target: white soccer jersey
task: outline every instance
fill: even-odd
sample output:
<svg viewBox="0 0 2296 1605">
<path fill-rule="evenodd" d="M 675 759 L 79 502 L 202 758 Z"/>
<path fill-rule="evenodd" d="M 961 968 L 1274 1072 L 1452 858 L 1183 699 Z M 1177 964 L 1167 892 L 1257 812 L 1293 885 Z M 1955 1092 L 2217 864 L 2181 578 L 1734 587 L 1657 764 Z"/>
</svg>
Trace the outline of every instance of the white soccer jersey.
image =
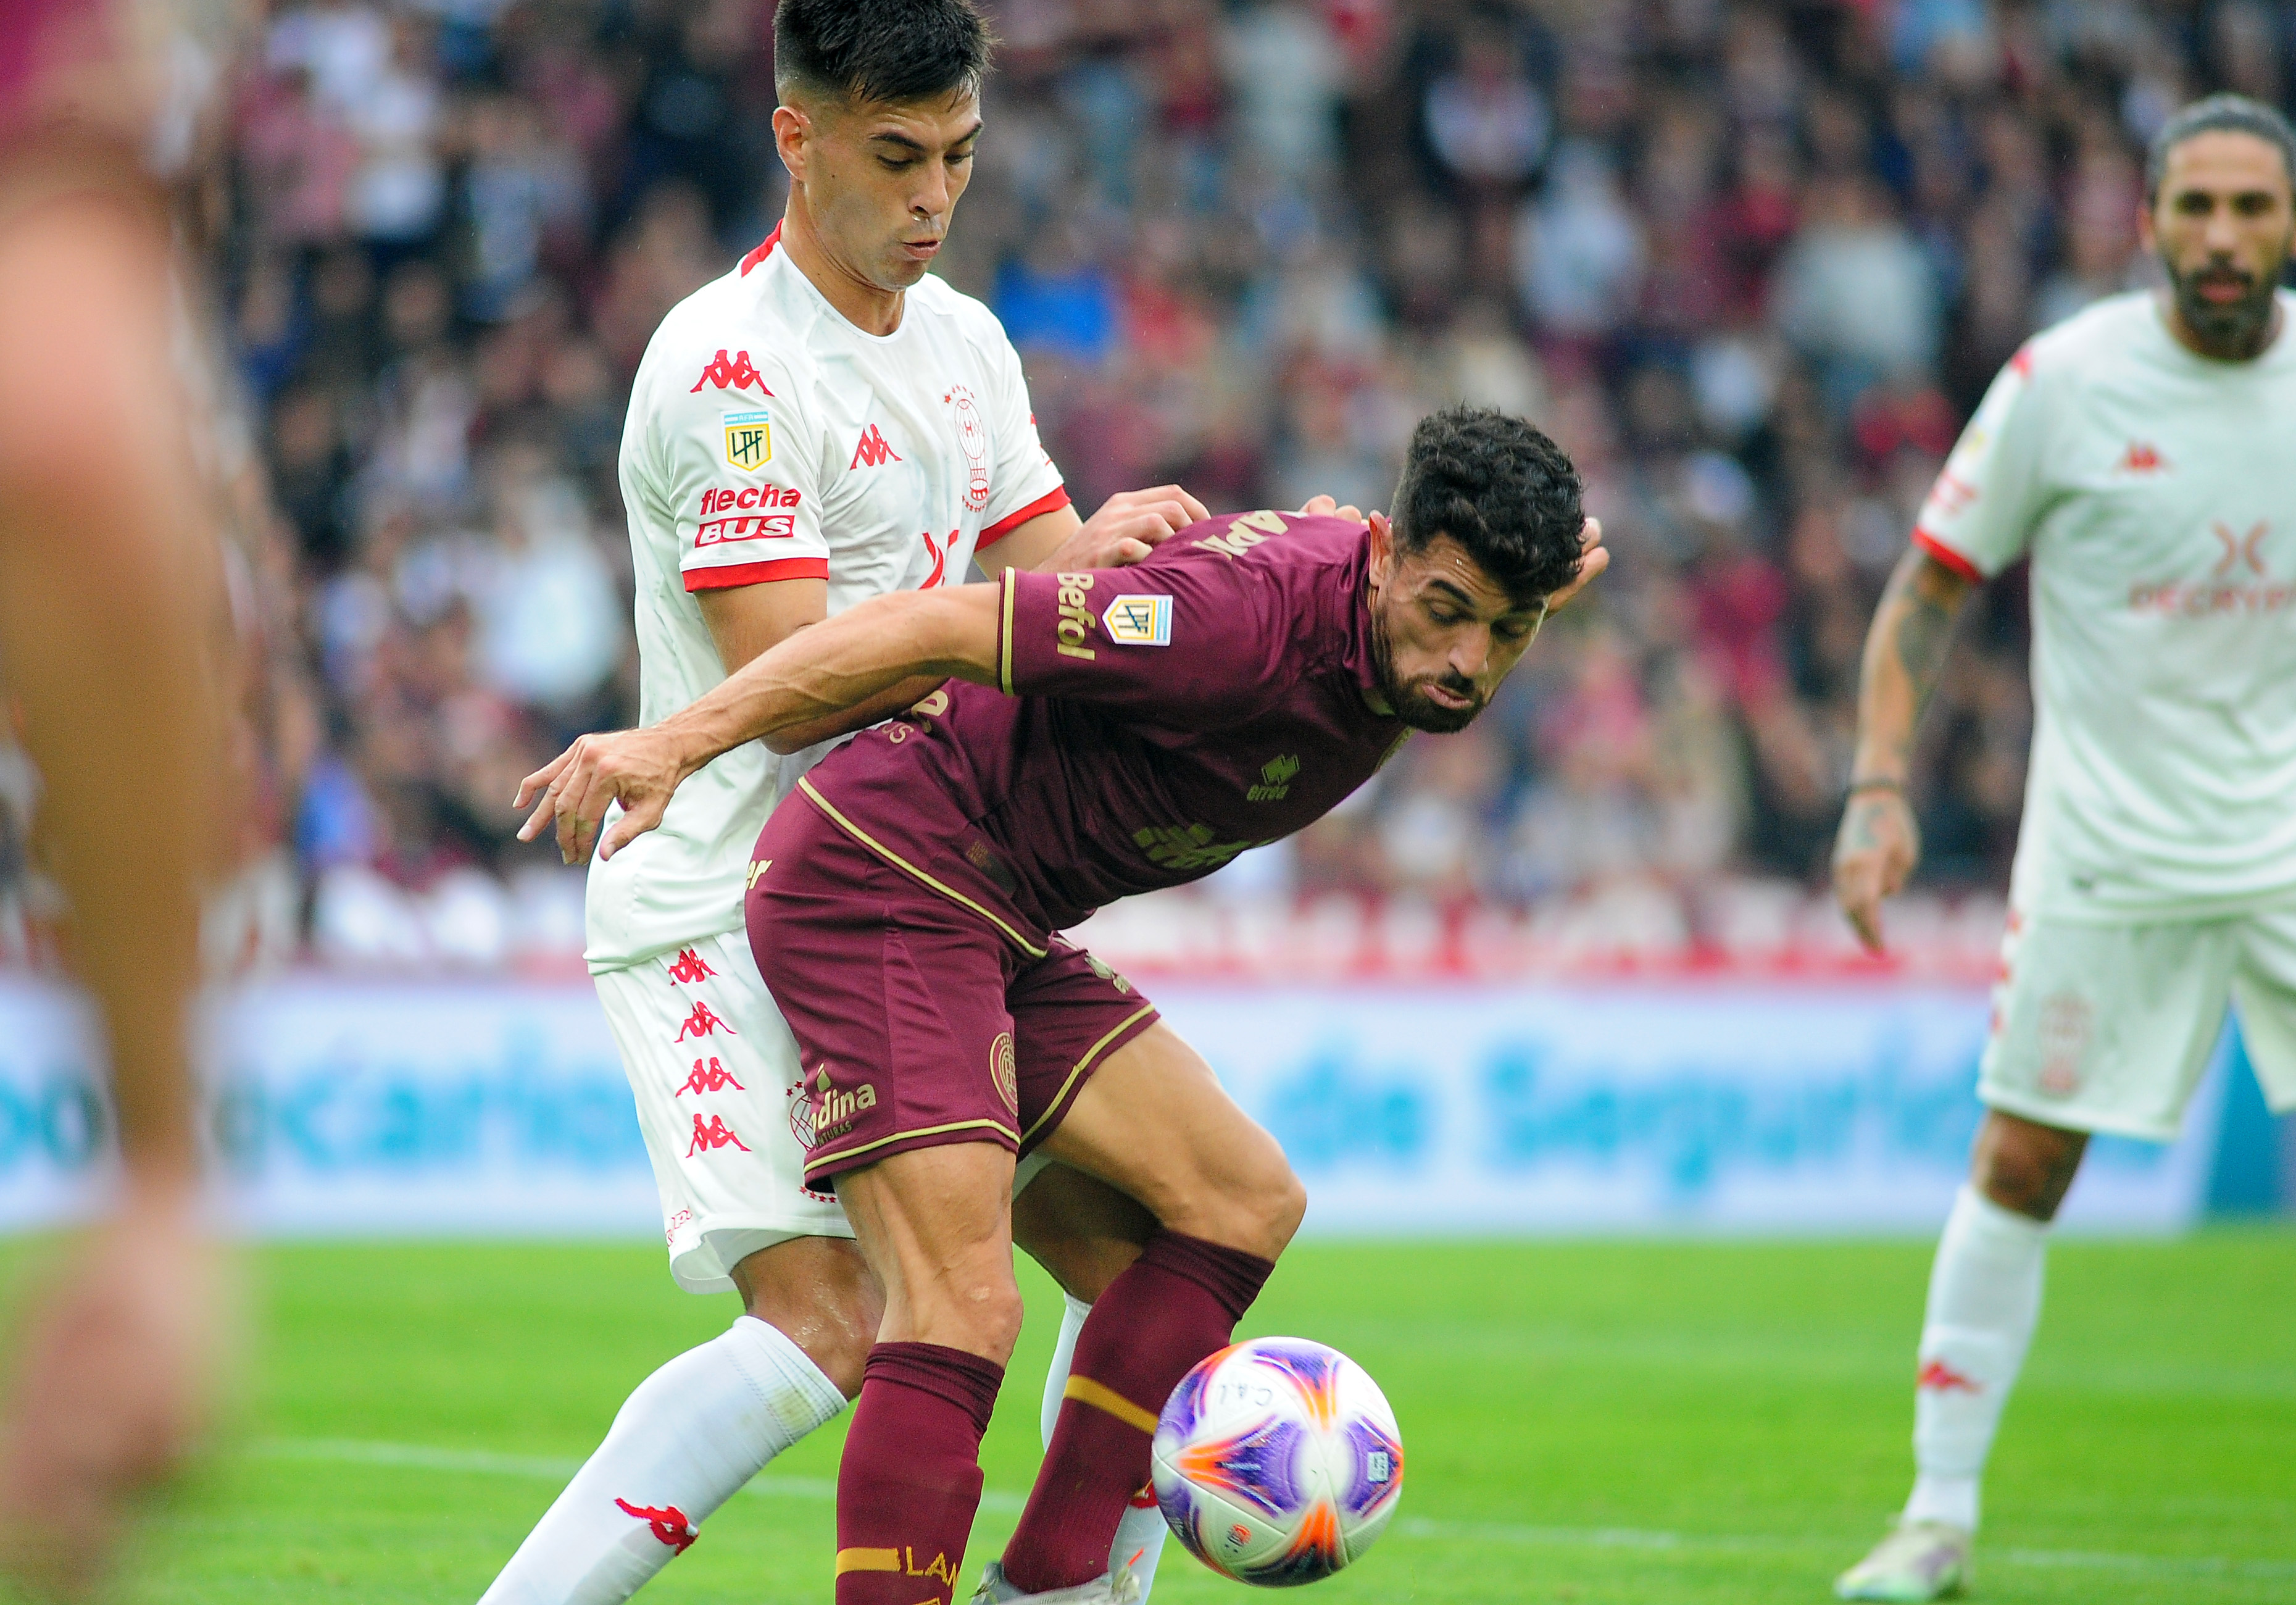
<svg viewBox="0 0 2296 1605">
<path fill-rule="evenodd" d="M 779 247 L 779 229 L 735 268 L 677 305 L 653 336 L 635 381 L 619 464 L 634 559 L 643 721 L 652 724 L 685 705 L 726 678 L 693 591 L 805 577 L 825 578 L 831 614 L 876 595 L 962 582 L 977 551 L 1029 520 L 1068 504 L 1060 475 L 1040 445 L 1018 358 L 992 313 L 930 276 L 908 292 L 900 328 L 882 338 L 859 331 L 832 308 Z M 766 817 L 826 746 L 782 759 L 754 743 L 722 756 L 681 786 L 660 826 L 592 868 L 587 885 L 587 960 L 593 972 L 624 967 L 742 925 L 743 869 Z"/>
<path fill-rule="evenodd" d="M 2195 355 L 2174 339 L 2152 296 L 2140 292 L 2108 299 L 2034 338 L 1999 374 L 1950 457 L 1919 517 L 1915 542 L 1972 577 L 1989 576 L 2030 552 L 2037 723 L 2013 892 L 2017 907 L 2061 918 L 2120 921 L 2204 918 L 2296 897 L 2296 330 L 2251 362 L 2217 362 Z"/>
</svg>

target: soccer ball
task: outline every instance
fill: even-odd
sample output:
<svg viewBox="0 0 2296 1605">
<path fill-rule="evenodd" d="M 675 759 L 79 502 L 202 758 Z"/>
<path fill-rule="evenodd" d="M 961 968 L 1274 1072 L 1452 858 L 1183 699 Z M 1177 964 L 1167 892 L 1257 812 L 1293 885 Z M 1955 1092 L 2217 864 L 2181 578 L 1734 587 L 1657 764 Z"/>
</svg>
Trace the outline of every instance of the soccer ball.
<svg viewBox="0 0 2296 1605">
<path fill-rule="evenodd" d="M 1186 1547 L 1212 1568 L 1231 1578 L 1262 1586 L 1294 1586 L 1326 1578 L 1364 1554 L 1397 1509 L 1405 1469 L 1398 1427 L 1385 1397 L 1365 1371 L 1334 1349 L 1304 1339 L 1268 1337 L 1234 1346 L 1202 1361 L 1179 1383 L 1162 1412 L 1152 1449 L 1152 1482 L 1164 1518 Z"/>
</svg>

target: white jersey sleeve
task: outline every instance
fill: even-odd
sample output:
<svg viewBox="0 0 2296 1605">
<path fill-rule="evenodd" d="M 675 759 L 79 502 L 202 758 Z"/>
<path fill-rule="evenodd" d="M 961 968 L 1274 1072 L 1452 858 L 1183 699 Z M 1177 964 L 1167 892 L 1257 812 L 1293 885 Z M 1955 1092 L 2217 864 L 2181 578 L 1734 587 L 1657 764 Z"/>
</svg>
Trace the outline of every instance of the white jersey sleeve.
<svg viewBox="0 0 2296 1605">
<path fill-rule="evenodd" d="M 823 484 L 821 431 L 797 403 L 801 392 L 791 371 L 771 357 L 760 366 L 749 350 L 702 352 L 697 346 L 687 363 L 666 366 L 658 375 L 650 423 L 660 516 L 676 531 L 679 569 L 687 592 L 801 578 L 827 579 L 830 553 L 820 522 Z"/>
<path fill-rule="evenodd" d="M 2034 395 L 2032 346 L 2028 344 L 1999 372 L 1946 462 L 1918 516 L 1913 538 L 1916 546 L 1972 580 L 1988 580 L 2025 556 L 2047 501 L 2044 472 L 2046 407 Z"/>
<path fill-rule="evenodd" d="M 988 399 L 996 449 L 990 467 L 989 497 L 975 551 L 985 552 L 992 544 L 1026 523 L 1070 504 L 1061 473 L 1043 447 L 1018 354 L 992 319 L 995 339 L 991 361 L 992 390 Z M 983 572 L 995 572 L 984 560 Z"/>
</svg>

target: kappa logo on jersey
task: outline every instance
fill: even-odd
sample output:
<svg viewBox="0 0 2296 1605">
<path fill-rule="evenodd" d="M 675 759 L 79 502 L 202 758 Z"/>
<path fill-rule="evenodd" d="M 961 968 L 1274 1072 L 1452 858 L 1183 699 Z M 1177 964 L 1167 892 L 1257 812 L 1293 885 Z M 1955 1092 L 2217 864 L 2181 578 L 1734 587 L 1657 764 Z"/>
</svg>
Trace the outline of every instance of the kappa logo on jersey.
<svg viewBox="0 0 2296 1605">
<path fill-rule="evenodd" d="M 710 1035 L 721 1031 L 729 1035 L 740 1034 L 711 1009 L 706 1001 L 697 1000 L 675 1040 L 682 1042 L 691 1037 L 697 1038 Z"/>
<path fill-rule="evenodd" d="M 1196 547 L 1218 552 L 1233 559 L 1273 536 L 1283 534 L 1286 527 L 1283 514 L 1270 511 L 1259 511 L 1244 514 L 1233 522 L 1225 534 L 1199 539 L 1191 543 Z"/>
<path fill-rule="evenodd" d="M 1939 1393 L 1964 1392 L 1973 1395 L 1983 1391 L 1979 1384 L 1954 1370 L 1941 1359 L 1932 1359 L 1922 1367 L 1917 1378 L 1917 1388 Z"/>
<path fill-rule="evenodd" d="M 676 1505 L 658 1508 L 635 1505 L 618 1497 L 614 1502 L 627 1515 L 648 1523 L 653 1536 L 662 1543 L 672 1548 L 675 1554 L 682 1554 L 698 1538 L 698 1527 Z"/>
<path fill-rule="evenodd" d="M 1168 594 L 1124 594 L 1113 598 L 1103 615 L 1103 621 L 1111 643 L 1160 647 L 1170 645 L 1173 617 L 1173 598 Z"/>
<path fill-rule="evenodd" d="M 1947 518 L 1957 516 L 1980 498 L 1980 493 L 1977 488 L 1948 470 L 1940 473 L 1928 498 L 1928 505 Z"/>
<path fill-rule="evenodd" d="M 695 1095 L 721 1091 L 729 1086 L 737 1091 L 747 1090 L 729 1071 L 724 1068 L 719 1058 L 714 1056 L 705 1059 L 696 1058 L 687 1081 L 675 1091 L 673 1097 L 692 1093 Z"/>
<path fill-rule="evenodd" d="M 987 507 L 990 489 L 988 461 L 988 431 L 980 408 L 971 390 L 959 383 L 944 396 L 944 401 L 952 406 L 959 446 L 967 462 L 966 506 L 976 511 Z"/>
<path fill-rule="evenodd" d="M 890 461 L 898 462 L 904 460 L 895 452 L 876 424 L 871 424 L 865 430 L 860 438 L 849 471 L 857 470 L 862 466 L 877 467 Z"/>
<path fill-rule="evenodd" d="M 772 446 L 769 411 L 755 411 L 726 416 L 723 419 L 725 455 L 728 465 L 743 473 L 754 472 L 772 460 Z"/>
<path fill-rule="evenodd" d="M 746 1152 L 751 1151 L 726 1124 L 722 1115 L 711 1115 L 706 1122 L 701 1115 L 696 1114 L 693 1118 L 693 1136 L 687 1156 L 692 1157 L 703 1151 L 712 1151 L 730 1146 Z"/>
<path fill-rule="evenodd" d="M 742 350 L 731 363 L 726 350 L 719 349 L 709 364 L 706 366 L 689 393 L 698 393 L 707 385 L 714 384 L 717 389 L 739 391 L 753 389 L 769 397 L 773 395 L 752 364 L 750 353 Z"/>
<path fill-rule="evenodd" d="M 1300 771 L 1301 762 L 1297 754 L 1283 754 L 1273 759 L 1261 768 L 1261 783 L 1250 786 L 1246 794 L 1249 802 L 1273 802 L 1283 800 L 1288 794 L 1289 783 Z"/>
<path fill-rule="evenodd" d="M 2131 440 L 2116 465 L 2117 471 L 2130 474 L 2151 474 L 2168 471 L 2169 465 L 2152 442 Z"/>
<path fill-rule="evenodd" d="M 1086 594 L 1095 584 L 1095 576 L 1087 572 L 1056 574 L 1058 612 L 1055 619 L 1056 653 L 1089 661 L 1096 661 L 1096 650 L 1083 645 L 1092 635 L 1099 621 L 1090 608 Z"/>
<path fill-rule="evenodd" d="M 698 954 L 695 949 L 688 948 L 680 951 L 675 962 L 668 967 L 668 975 L 675 983 L 681 985 L 693 985 L 717 974 Z"/>
</svg>

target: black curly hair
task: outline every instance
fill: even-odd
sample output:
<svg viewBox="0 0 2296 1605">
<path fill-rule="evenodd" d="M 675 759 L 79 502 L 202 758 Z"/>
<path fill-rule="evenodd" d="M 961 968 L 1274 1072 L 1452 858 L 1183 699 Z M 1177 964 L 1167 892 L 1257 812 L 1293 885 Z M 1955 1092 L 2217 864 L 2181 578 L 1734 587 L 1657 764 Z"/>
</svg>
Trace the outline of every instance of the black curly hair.
<svg viewBox="0 0 2296 1605">
<path fill-rule="evenodd" d="M 774 17 L 775 86 L 784 103 L 801 88 L 840 96 L 850 103 L 906 103 L 978 94 L 989 67 L 995 39 L 971 0 L 780 0 Z"/>
<path fill-rule="evenodd" d="M 1525 604 L 1546 597 L 1567 585 L 1577 572 L 1584 521 L 1579 474 L 1566 455 L 1546 434 L 1525 420 L 1492 408 L 1457 406 L 1423 418 L 1410 440 L 1391 514 L 1395 541 L 1402 552 L 1422 551 L 1439 535 L 1450 535 L 1509 596 Z"/>
</svg>

